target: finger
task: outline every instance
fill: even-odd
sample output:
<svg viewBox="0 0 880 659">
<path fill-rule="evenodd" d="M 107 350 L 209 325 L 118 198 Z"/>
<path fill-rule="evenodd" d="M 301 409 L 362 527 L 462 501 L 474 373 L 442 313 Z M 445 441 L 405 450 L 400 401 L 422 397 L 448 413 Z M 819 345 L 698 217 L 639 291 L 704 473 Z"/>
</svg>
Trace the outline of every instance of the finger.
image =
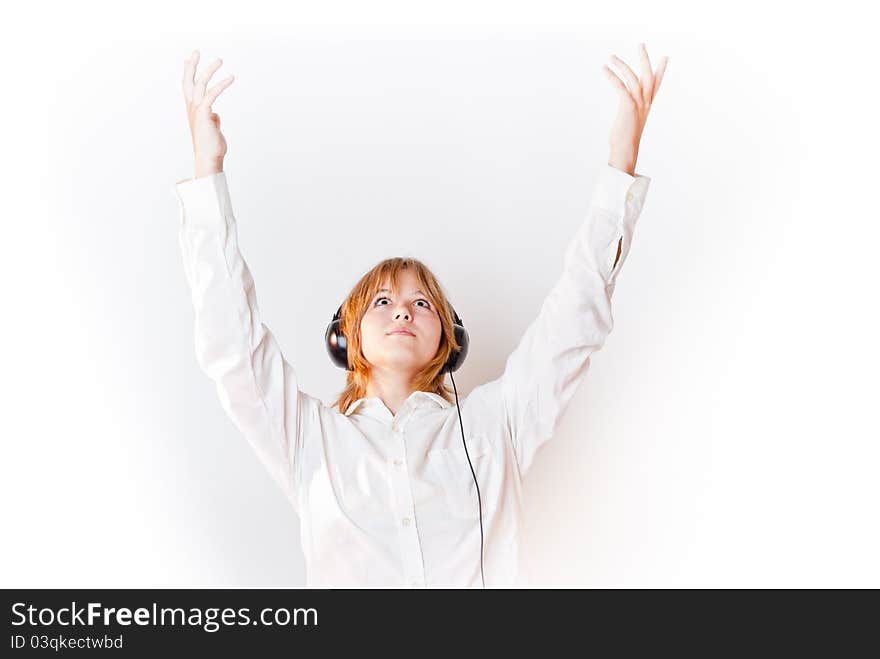
<svg viewBox="0 0 880 659">
<path fill-rule="evenodd" d="M 644 43 L 640 43 L 640 54 L 642 69 L 642 77 L 641 82 L 643 98 L 649 105 L 653 97 L 654 79 L 652 66 Z"/>
<path fill-rule="evenodd" d="M 210 89 L 205 95 L 202 104 L 209 110 L 214 101 L 220 93 L 232 83 L 234 79 L 234 75 L 229 75 L 229 76 Z"/>
<path fill-rule="evenodd" d="M 666 68 L 667 63 L 669 58 L 666 55 L 661 61 L 654 79 L 653 89 L 652 90 L 651 97 L 652 101 L 656 94 L 664 75 Z"/>
<path fill-rule="evenodd" d="M 194 74 L 199 58 L 199 54 L 198 50 L 195 50 L 189 59 L 185 60 L 184 74 L 183 79 L 183 89 L 185 97 L 188 101 L 191 101 L 194 87 Z"/>
<path fill-rule="evenodd" d="M 630 92 L 629 91 L 624 83 L 612 69 L 606 65 L 603 65 L 603 69 L 606 74 L 612 83 L 619 92 L 626 97 L 631 98 Z"/>
<path fill-rule="evenodd" d="M 193 101 L 200 104 L 202 102 L 207 84 L 214 72 L 216 72 L 222 64 L 222 60 L 217 57 L 212 63 L 202 74 L 195 79 L 194 91 L 193 96 Z"/>
<path fill-rule="evenodd" d="M 612 55 L 612 60 L 621 69 L 630 89 L 631 95 L 637 100 L 642 101 L 641 88 L 638 78 L 629 66 L 621 59 L 615 55 Z"/>
</svg>

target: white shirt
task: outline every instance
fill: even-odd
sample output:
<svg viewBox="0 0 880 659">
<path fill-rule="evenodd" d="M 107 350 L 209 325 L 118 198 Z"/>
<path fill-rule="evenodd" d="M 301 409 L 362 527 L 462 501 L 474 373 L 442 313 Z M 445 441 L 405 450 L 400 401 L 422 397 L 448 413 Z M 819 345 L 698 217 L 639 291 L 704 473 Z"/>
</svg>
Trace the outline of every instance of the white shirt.
<svg viewBox="0 0 880 659">
<path fill-rule="evenodd" d="M 456 406 L 436 394 L 415 391 L 394 416 L 378 397 L 360 398 L 345 414 L 303 391 L 295 368 L 285 360 L 271 331 L 261 321 L 252 276 L 239 250 L 236 225 L 224 172 L 175 183 L 181 210 L 179 240 L 195 313 L 195 351 L 200 368 L 214 381 L 223 408 L 286 495 L 300 519 L 308 587 L 480 587 L 480 529 L 477 493 L 463 445 Z M 611 299 L 617 276 L 629 252 L 634 229 L 651 180 L 604 165 L 599 170 L 588 214 L 565 252 L 562 272 L 510 357 L 500 378 L 477 387 L 459 401 L 468 453 L 480 486 L 484 536 L 484 567 L 486 588 L 528 586 L 519 546 L 522 515 L 522 481 L 539 448 L 553 436 L 557 423 L 588 369 L 591 355 L 601 348 L 613 325 Z M 321 350 L 321 337 L 315 337 L 316 350 Z"/>
</svg>

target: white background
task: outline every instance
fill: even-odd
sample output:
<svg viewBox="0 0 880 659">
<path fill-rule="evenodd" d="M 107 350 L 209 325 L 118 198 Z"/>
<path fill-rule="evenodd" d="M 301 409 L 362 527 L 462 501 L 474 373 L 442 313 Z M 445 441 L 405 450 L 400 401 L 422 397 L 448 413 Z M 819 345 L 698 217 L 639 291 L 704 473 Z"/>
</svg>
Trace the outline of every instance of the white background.
<svg viewBox="0 0 880 659">
<path fill-rule="evenodd" d="M 180 85 L 184 59 L 197 47 L 204 65 L 223 57 L 215 82 L 232 72 L 237 79 L 214 104 L 230 147 L 225 164 L 242 250 L 256 281 L 260 310 L 308 392 L 331 403 L 345 376 L 331 365 L 321 341 L 327 321 L 360 275 L 385 256 L 412 254 L 434 269 L 471 332 L 471 355 L 456 379 L 460 394 L 496 376 L 560 272 L 562 254 L 584 216 L 598 169 L 604 165 L 618 97 L 600 68 L 614 52 L 638 71 L 638 42 L 645 41 L 655 66 L 664 54 L 671 59 L 644 133 L 636 171 L 653 179 L 614 298 L 615 328 L 594 360 L 553 441 L 542 450 L 526 482 L 525 549 L 536 585 L 567 587 L 879 587 L 878 387 L 876 51 L 869 51 L 868 19 L 853 1 L 816 9 L 761 2 L 719 6 L 629 1 L 586 10 L 581 2 L 336 2 L 319 11 L 312 3 L 211 2 L 183 7 L 86 3 L 35 6 L 3 22 L 3 324 L 0 587 L 302 586 L 305 580 L 297 517 L 220 407 L 214 388 L 195 363 L 192 310 L 177 241 L 179 210 L 173 183 L 192 175 L 192 151 Z"/>
</svg>

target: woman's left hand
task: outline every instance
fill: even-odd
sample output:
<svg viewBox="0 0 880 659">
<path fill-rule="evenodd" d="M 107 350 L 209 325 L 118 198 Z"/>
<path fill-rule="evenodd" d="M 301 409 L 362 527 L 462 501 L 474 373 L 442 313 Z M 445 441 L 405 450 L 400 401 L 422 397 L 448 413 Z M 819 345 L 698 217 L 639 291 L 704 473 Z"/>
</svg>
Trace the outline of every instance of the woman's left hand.
<svg viewBox="0 0 880 659">
<path fill-rule="evenodd" d="M 619 93 L 620 103 L 609 141 L 611 150 L 609 164 L 633 176 L 641 137 L 653 101 L 663 77 L 669 57 L 663 57 L 656 72 L 652 71 L 645 44 L 641 42 L 639 46 L 642 68 L 642 76 L 641 81 L 628 65 L 615 55 L 611 56 L 613 63 L 620 69 L 627 84 L 607 65 L 603 65 L 604 71 Z"/>
</svg>

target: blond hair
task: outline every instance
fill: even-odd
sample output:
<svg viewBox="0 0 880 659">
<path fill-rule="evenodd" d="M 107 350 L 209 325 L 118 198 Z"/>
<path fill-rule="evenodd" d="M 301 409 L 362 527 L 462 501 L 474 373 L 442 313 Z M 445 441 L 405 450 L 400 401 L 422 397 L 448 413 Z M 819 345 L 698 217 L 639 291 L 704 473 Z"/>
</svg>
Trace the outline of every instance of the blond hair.
<svg viewBox="0 0 880 659">
<path fill-rule="evenodd" d="M 424 263 L 412 257 L 393 257 L 382 261 L 361 277 L 342 304 L 340 329 L 347 341 L 347 351 L 349 367 L 346 386 L 332 406 L 338 406 L 340 412 L 345 413 L 351 404 L 366 395 L 367 385 L 370 379 L 371 365 L 365 358 L 362 349 L 360 325 L 370 303 L 386 281 L 390 281 L 392 290 L 397 291 L 400 271 L 411 269 L 432 306 L 438 313 L 443 328 L 437 353 L 413 378 L 414 390 L 435 393 L 452 403 L 452 390 L 446 387 L 444 366 L 452 353 L 461 349 L 455 338 L 453 312 L 448 300 L 437 279 Z"/>
</svg>

